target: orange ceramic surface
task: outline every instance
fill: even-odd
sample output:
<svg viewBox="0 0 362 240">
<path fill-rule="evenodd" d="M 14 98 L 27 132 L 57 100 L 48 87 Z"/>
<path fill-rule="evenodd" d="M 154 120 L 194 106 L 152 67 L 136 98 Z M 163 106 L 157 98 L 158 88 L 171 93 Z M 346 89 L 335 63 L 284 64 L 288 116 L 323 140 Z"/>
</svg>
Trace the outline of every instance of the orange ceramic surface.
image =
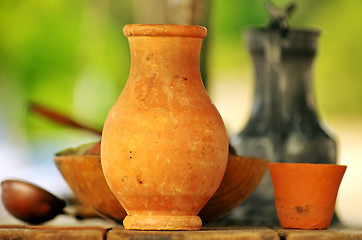
<svg viewBox="0 0 362 240">
<path fill-rule="evenodd" d="M 131 53 L 131 65 L 129 77 L 126 86 L 107 116 L 103 130 L 101 150 L 102 167 L 109 186 L 128 214 L 123 223 L 126 229 L 169 230 L 196 230 L 201 228 L 201 221 L 197 214 L 216 191 L 220 184 L 226 168 L 228 153 L 228 140 L 224 124 L 220 115 L 208 96 L 201 79 L 199 61 L 202 39 L 207 35 L 204 27 L 172 25 L 136 25 L 125 25 L 124 34 L 128 37 Z"/>
<path fill-rule="evenodd" d="M 125 211 L 119 202 L 112 193 L 109 188 L 104 177 L 101 166 L 100 155 L 70 155 L 68 156 L 58 156 L 53 159 L 58 169 L 71 189 L 83 204 L 93 207 L 102 216 L 111 219 L 121 224 L 126 215 Z"/>
<path fill-rule="evenodd" d="M 271 174 L 274 190 L 276 207 L 280 224 L 285 228 L 314 229 L 327 229 L 333 218 L 335 203 L 340 183 L 346 170 L 346 166 L 329 164 L 290 163 L 269 163 L 268 166 Z"/>
</svg>

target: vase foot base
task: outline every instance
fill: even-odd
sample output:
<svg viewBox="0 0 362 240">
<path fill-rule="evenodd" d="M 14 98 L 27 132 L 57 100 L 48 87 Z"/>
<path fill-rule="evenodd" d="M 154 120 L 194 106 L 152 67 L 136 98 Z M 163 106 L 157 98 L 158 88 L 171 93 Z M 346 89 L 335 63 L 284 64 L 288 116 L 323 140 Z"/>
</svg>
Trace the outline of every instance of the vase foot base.
<svg viewBox="0 0 362 240">
<path fill-rule="evenodd" d="M 199 216 L 183 216 L 153 215 L 127 215 L 123 221 L 124 229 L 137 230 L 201 230 L 202 222 Z"/>
</svg>

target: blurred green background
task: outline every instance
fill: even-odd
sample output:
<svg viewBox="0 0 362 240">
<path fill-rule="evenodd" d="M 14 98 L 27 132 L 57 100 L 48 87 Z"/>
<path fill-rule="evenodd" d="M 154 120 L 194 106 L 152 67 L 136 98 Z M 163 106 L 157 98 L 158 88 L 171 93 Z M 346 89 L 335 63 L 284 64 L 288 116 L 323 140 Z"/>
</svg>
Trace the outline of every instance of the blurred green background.
<svg viewBox="0 0 362 240">
<path fill-rule="evenodd" d="M 0 4 L 0 142 L 1 178 L 12 176 L 33 177 L 38 174 L 50 178 L 43 169 L 36 169 L 37 174 L 30 175 L 15 171 L 19 166 L 43 164 L 52 164 L 51 158 L 56 151 L 84 143 L 98 140 L 99 136 L 89 133 L 60 126 L 28 111 L 29 100 L 41 103 L 92 127 L 101 129 L 109 109 L 122 91 L 128 76 L 130 60 L 128 43 L 122 32 L 123 25 L 140 22 L 140 11 L 151 15 L 157 8 L 157 2 L 166 2 L 161 0 L 153 2 L 153 9 L 147 9 L 147 3 L 142 9 L 142 0 L 87 0 L 62 1 L 58 0 L 16 0 L 12 1 L 2 0 Z M 314 89 L 318 109 L 323 119 L 362 119 L 362 34 L 360 14 L 362 7 L 362 1 L 312 0 L 296 1 L 298 7 L 290 22 L 291 26 L 317 27 L 322 29 L 319 52 L 315 62 Z M 265 8 L 265 0 L 214 0 L 210 2 L 207 43 L 207 88 L 212 98 L 217 86 L 237 84 L 245 81 L 247 86 L 252 86 L 253 81 L 252 64 L 244 44 L 243 33 L 244 28 L 267 25 L 268 17 Z M 239 102 L 230 101 L 229 106 L 235 112 L 239 112 Z M 291 1 L 275 0 L 276 5 L 283 7 Z M 252 87 L 239 93 L 252 96 Z M 38 182 L 44 182 L 39 176 Z M 156 17 L 154 23 L 158 23 Z"/>
<path fill-rule="evenodd" d="M 153 1 L 154 9 L 142 9 L 142 0 L 66 1 L 55 0 L 51 1 L 41 0 L 33 1 L 20 0 L 16 1 L 0 1 L 0 117 L 2 141 L 28 145 L 30 153 L 42 139 L 47 142 L 51 138 L 60 150 L 65 147 L 97 140 L 98 136 L 62 127 L 32 113 L 27 110 L 28 102 L 33 101 L 43 104 L 74 118 L 78 121 L 95 128 L 101 129 L 108 111 L 124 87 L 129 71 L 129 51 L 127 39 L 122 35 L 122 29 L 125 24 L 138 23 L 135 15 L 157 10 L 157 2 L 161 3 L 166 1 Z M 320 38 L 320 48 L 315 64 L 315 75 L 314 88 L 318 110 L 325 116 L 362 116 L 362 70 L 360 66 L 362 55 L 362 32 L 359 25 L 359 12 L 362 7 L 362 1 L 296 1 L 298 7 L 290 22 L 291 26 L 319 27 L 323 32 Z M 252 65 L 244 43 L 242 33 L 245 28 L 256 26 L 264 26 L 269 22 L 264 0 L 231 0 L 227 1 L 215 0 L 209 2 L 209 14 L 207 44 L 207 84 L 208 90 L 216 83 L 221 84 L 233 81 L 253 82 Z M 281 7 L 286 6 L 291 1 L 275 0 L 275 4 Z M 237 103 L 229 102 L 230 106 Z"/>
<path fill-rule="evenodd" d="M 134 23 L 134 2 L 125 0 L 85 1 L 77 0 L 72 2 L 55 0 L 51 1 L 42 0 L 34 1 L 0 1 L 0 91 L 1 121 L 10 127 L 12 133 L 16 133 L 22 127 L 28 137 L 39 131 L 60 128 L 26 112 L 27 100 L 39 102 L 65 113 L 91 126 L 101 128 L 107 112 L 121 91 L 127 78 L 129 69 L 129 52 L 127 40 L 122 33 L 122 28 L 125 24 Z M 362 70 L 360 66 L 362 55 L 362 32 L 359 25 L 359 12 L 362 7 L 362 1 L 297 1 L 298 8 L 291 20 L 291 26 L 316 26 L 323 30 L 320 40 L 320 49 L 315 66 L 315 93 L 320 112 L 328 115 L 362 115 L 362 83 L 360 79 Z M 252 68 L 242 35 L 243 29 L 253 26 L 265 26 L 269 18 L 264 7 L 265 1 L 231 0 L 227 1 L 215 0 L 210 3 L 208 46 L 208 65 L 209 81 L 213 81 L 213 76 L 226 72 L 242 76 Z M 291 1 L 273 1 L 280 6 L 284 6 Z M 249 81 L 253 80 L 240 77 L 239 81 Z M 221 81 L 232 81 L 226 78 Z"/>
</svg>

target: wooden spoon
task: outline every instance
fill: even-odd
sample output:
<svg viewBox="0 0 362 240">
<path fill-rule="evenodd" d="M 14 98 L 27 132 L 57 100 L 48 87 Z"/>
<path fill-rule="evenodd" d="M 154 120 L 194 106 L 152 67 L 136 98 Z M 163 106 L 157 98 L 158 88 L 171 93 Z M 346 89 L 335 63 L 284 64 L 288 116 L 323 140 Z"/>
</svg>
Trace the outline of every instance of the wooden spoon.
<svg viewBox="0 0 362 240">
<path fill-rule="evenodd" d="M 102 135 L 102 131 L 85 125 L 76 121 L 73 119 L 63 114 L 43 105 L 34 102 L 30 102 L 29 105 L 29 110 L 40 115 L 49 120 L 55 123 L 65 126 L 73 128 L 85 130 L 96 134 L 101 136 Z"/>
<path fill-rule="evenodd" d="M 66 205 L 66 202 L 47 191 L 37 186 L 27 182 L 18 180 L 6 180 L 1 183 L 2 191 L 2 200 L 3 204 L 7 211 L 17 218 L 28 223 L 33 224 L 40 224 L 44 222 L 48 221 L 52 219 L 58 215 L 64 213 L 63 209 Z"/>
</svg>

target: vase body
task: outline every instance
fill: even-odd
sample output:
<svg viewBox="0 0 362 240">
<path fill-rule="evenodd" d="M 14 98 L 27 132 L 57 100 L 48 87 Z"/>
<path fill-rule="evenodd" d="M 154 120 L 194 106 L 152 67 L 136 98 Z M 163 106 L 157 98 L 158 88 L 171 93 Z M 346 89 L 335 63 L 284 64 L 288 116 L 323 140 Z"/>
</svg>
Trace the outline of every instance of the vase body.
<svg viewBox="0 0 362 240">
<path fill-rule="evenodd" d="M 291 163 L 290 163 L 269 163 L 268 167 L 271 174 L 275 196 L 275 201 L 278 217 L 281 225 L 285 228 L 312 229 L 325 229 L 329 227 L 333 217 L 338 190 L 347 167 L 342 165 L 328 164 Z"/>
<path fill-rule="evenodd" d="M 255 88 L 254 101 L 251 116 L 246 126 L 235 136 L 230 140 L 238 155 L 245 155 L 266 158 L 273 162 L 312 163 L 321 163 L 336 164 L 336 142 L 322 127 L 317 115 L 314 103 L 312 85 L 313 61 L 317 51 L 317 42 L 319 34 L 318 30 L 295 30 L 291 29 L 285 34 L 275 30 L 263 29 L 253 29 L 246 32 L 246 40 L 253 63 L 255 72 Z M 278 221 L 274 203 L 274 196 L 270 174 L 267 173 L 261 183 L 251 197 L 244 202 L 229 218 L 254 223 L 269 222 L 273 223 Z"/>
<path fill-rule="evenodd" d="M 135 25 L 124 26 L 124 34 L 129 40 L 131 55 L 131 64 L 129 77 L 126 86 L 108 114 L 103 130 L 101 152 L 102 166 L 107 183 L 128 214 L 123 222 L 125 229 L 166 230 L 196 230 L 201 228 L 201 221 L 197 214 L 216 191 L 221 182 L 226 167 L 228 155 L 228 140 L 224 124 L 220 115 L 208 96 L 202 82 L 199 67 L 199 57 L 202 40 L 206 35 L 206 29 L 202 27 L 175 25 Z"/>
</svg>

